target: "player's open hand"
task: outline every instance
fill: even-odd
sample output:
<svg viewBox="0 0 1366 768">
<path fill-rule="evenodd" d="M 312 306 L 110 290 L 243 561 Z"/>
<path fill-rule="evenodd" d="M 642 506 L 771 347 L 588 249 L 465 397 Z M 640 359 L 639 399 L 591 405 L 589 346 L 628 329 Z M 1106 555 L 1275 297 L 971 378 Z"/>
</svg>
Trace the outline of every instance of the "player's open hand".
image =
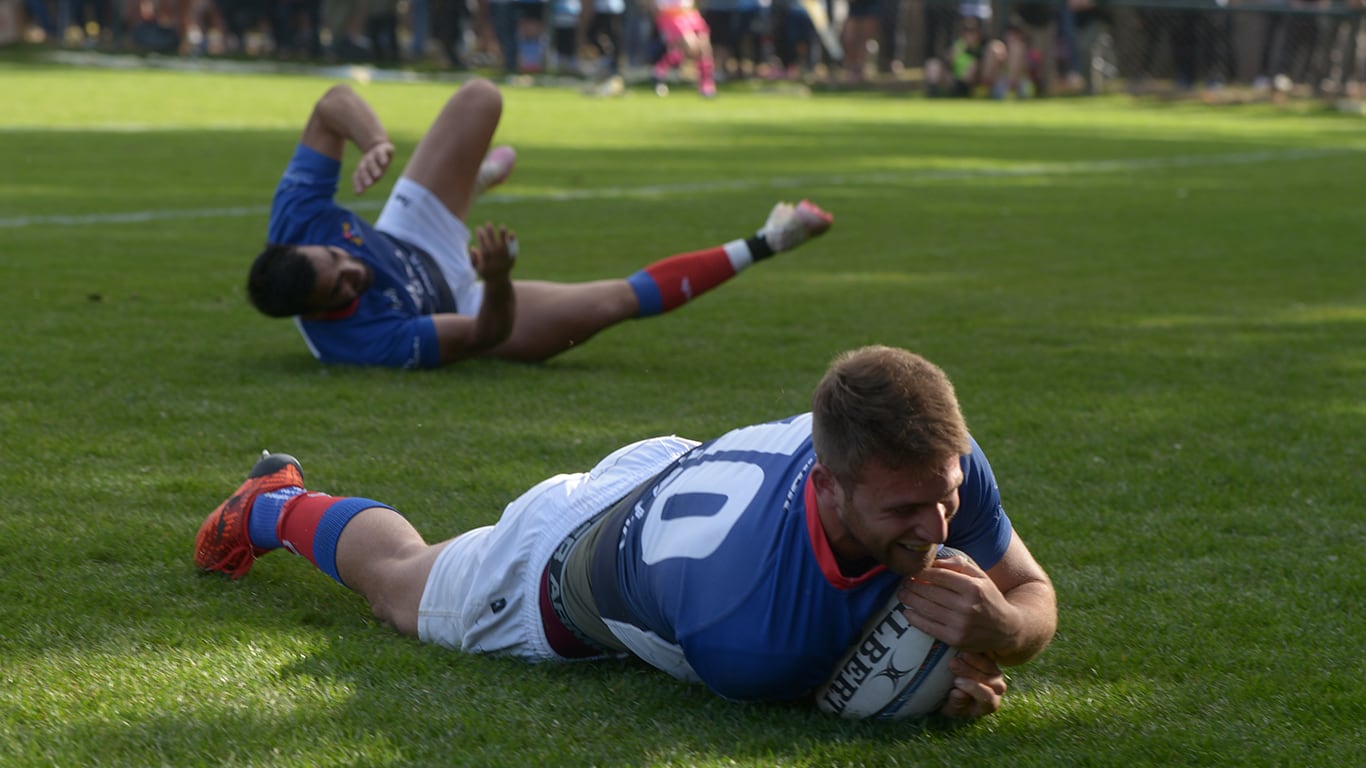
<svg viewBox="0 0 1366 768">
<path fill-rule="evenodd" d="M 985 654 L 964 652 L 949 662 L 949 668 L 955 674 L 954 685 L 938 714 L 955 719 L 974 719 L 991 714 L 999 709 L 1007 687 L 1006 680 L 999 666 Z"/>
<path fill-rule="evenodd" d="M 356 194 L 360 195 L 384 176 L 388 169 L 395 153 L 394 145 L 385 139 L 365 150 L 353 175 L 353 187 Z"/>
<path fill-rule="evenodd" d="M 907 619 L 915 627 L 946 643 L 966 651 L 988 652 L 1010 646 L 1018 627 L 1019 615 L 989 576 L 968 557 L 957 556 L 936 559 L 930 567 L 903 581 L 898 594 L 900 601 L 908 608 Z"/>
<path fill-rule="evenodd" d="M 515 263 L 517 252 L 517 241 L 515 233 L 504 225 L 496 225 L 486 222 L 476 229 L 477 245 L 471 249 L 471 258 L 478 275 L 485 280 L 506 279 Z"/>
</svg>

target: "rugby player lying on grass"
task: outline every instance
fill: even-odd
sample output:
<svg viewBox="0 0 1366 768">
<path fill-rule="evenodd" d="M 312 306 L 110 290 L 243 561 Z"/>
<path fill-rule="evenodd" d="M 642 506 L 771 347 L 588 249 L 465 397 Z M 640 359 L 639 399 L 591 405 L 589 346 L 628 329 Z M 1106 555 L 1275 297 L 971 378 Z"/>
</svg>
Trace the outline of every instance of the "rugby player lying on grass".
<svg viewBox="0 0 1366 768">
<path fill-rule="evenodd" d="M 264 456 L 237 490 L 205 519 L 197 535 L 194 559 L 199 569 L 242 577 L 262 554 L 281 548 L 305 557 L 325 574 L 364 597 L 377 617 L 408 636 L 466 652 L 510 655 L 533 661 L 633 655 L 683 680 L 700 681 L 722 696 L 742 700 L 790 700 L 809 696 L 828 678 L 869 617 L 897 593 L 912 626 L 963 651 L 949 663 L 955 680 L 941 713 L 954 718 L 975 718 L 998 710 L 1006 685 L 1000 666 L 1023 664 L 1047 647 L 1057 626 L 1054 587 L 1005 514 L 991 467 L 967 429 L 951 383 L 940 368 L 906 350 L 872 346 L 837 357 L 816 388 L 810 413 L 734 430 L 704 444 L 675 436 L 646 439 L 616 450 L 587 473 L 563 474 L 544 480 L 507 506 L 497 522 L 432 545 L 398 512 L 379 501 L 306 491 L 299 461 L 285 453 Z M 967 556 L 935 557 L 942 544 Z"/>
<path fill-rule="evenodd" d="M 274 195 L 265 249 L 255 259 L 248 278 L 248 296 L 258 310 L 270 317 L 293 317 L 312 354 L 323 362 L 427 369 L 483 355 L 521 361 L 542 361 L 584 342 L 602 330 L 629 319 L 664 314 L 724 282 L 752 264 L 828 231 L 833 218 L 811 202 L 776 203 L 758 234 L 713 247 L 666 257 L 625 278 L 573 283 L 510 279 L 518 249 L 513 231 L 488 223 L 477 228 L 475 247 L 465 221 L 476 196 L 509 178 L 517 156 L 509 146 L 489 148 L 502 112 L 502 95 L 490 81 L 475 78 L 461 86 L 448 100 L 406 164 L 373 226 L 335 201 L 344 150 L 349 142 L 362 152 L 351 186 L 358 195 L 385 177 L 396 151 L 374 109 L 347 85 L 334 85 L 317 102 Z"/>
</svg>

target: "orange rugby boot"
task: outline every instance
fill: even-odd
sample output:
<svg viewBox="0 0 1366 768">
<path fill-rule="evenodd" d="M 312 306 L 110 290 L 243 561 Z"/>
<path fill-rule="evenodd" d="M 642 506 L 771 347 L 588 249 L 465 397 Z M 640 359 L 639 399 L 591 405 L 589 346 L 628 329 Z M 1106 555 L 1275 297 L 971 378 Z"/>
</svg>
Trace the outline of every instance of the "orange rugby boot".
<svg viewBox="0 0 1366 768">
<path fill-rule="evenodd" d="M 252 468 L 243 484 L 208 516 L 198 531 L 194 557 L 196 566 L 204 571 L 226 573 L 234 579 L 242 577 L 250 570 L 256 558 L 267 551 L 253 547 L 248 532 L 248 521 L 254 501 L 261 494 L 294 486 L 303 487 L 302 465 L 291 455 L 280 453 L 268 453 L 264 451 L 262 457 Z"/>
</svg>

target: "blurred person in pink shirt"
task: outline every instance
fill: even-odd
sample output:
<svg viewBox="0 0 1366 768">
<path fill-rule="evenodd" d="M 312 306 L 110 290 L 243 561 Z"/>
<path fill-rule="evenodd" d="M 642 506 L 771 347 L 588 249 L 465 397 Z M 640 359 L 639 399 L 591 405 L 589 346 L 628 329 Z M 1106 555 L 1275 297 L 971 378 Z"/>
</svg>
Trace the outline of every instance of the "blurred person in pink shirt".
<svg viewBox="0 0 1366 768">
<path fill-rule="evenodd" d="M 665 48 L 663 55 L 656 61 L 653 72 L 656 91 L 660 96 L 668 93 L 666 78 L 687 61 L 694 62 L 697 69 L 699 93 L 710 99 L 716 95 L 715 68 L 709 27 L 692 0 L 643 0 L 643 4 L 651 13 Z"/>
</svg>

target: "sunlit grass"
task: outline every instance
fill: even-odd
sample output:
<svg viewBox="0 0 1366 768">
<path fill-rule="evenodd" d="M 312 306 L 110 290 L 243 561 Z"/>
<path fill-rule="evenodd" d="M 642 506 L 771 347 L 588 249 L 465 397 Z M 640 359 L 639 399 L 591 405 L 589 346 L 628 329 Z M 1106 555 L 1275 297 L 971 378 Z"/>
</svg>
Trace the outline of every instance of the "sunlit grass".
<svg viewBox="0 0 1366 768">
<path fill-rule="evenodd" d="M 0 361 L 0 765 L 613 765 L 703 766 L 960 765 L 1342 765 L 1361 745 L 1366 526 L 1360 517 L 1366 306 L 1360 249 L 1366 230 L 1353 196 L 1366 166 L 1361 119 L 1254 106 L 1223 109 L 1112 98 L 1019 104 L 728 90 L 715 102 L 632 93 L 619 100 L 588 99 L 571 90 L 508 87 L 500 139 L 519 147 L 517 174 L 473 214 L 513 224 L 524 242 L 519 276 L 573 281 L 627 275 L 651 259 L 753 233 L 777 198 L 812 197 L 837 215 L 828 237 L 757 267 L 678 313 L 620 326 L 544 366 L 475 362 L 431 374 L 324 367 L 312 362 L 290 324 L 257 317 L 242 297 L 245 265 L 261 244 L 270 194 L 313 101 L 332 80 L 310 76 L 0 66 L 7 108 L 0 111 Z M 971 427 L 993 462 L 1008 513 L 1057 584 L 1063 613 L 1058 640 L 1038 661 L 1010 671 L 1012 690 L 1000 714 L 969 726 L 848 724 L 799 706 L 738 706 L 633 663 L 532 666 L 453 653 L 394 636 L 357 599 L 297 558 L 273 553 L 239 583 L 197 575 L 189 561 L 193 532 L 264 447 L 298 454 L 313 488 L 392 502 L 435 540 L 490 521 L 518 492 L 551 473 L 582 470 L 622 443 L 660 433 L 699 437 L 806 409 L 812 384 L 836 351 L 871 342 L 906 345 L 935 359 L 955 378 Z M 406 158 L 454 82 L 362 84 Z M 373 214 L 387 187 L 342 201 Z"/>
</svg>

